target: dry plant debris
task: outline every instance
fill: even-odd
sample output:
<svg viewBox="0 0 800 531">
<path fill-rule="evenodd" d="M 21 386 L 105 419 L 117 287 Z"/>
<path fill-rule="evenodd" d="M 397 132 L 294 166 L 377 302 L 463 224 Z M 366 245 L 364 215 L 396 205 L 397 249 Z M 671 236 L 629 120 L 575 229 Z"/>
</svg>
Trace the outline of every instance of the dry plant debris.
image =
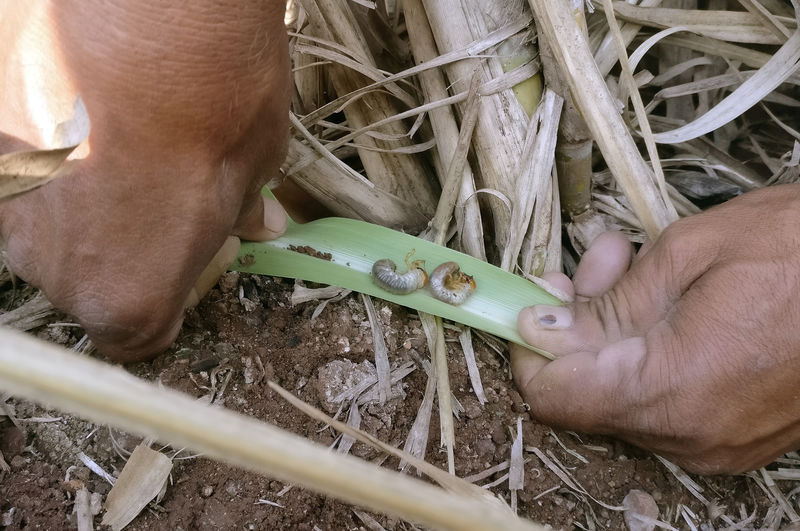
<svg viewBox="0 0 800 531">
<path fill-rule="evenodd" d="M 617 227 L 637 243 L 658 233 L 668 222 L 752 189 L 773 184 L 800 181 L 800 134 L 798 130 L 800 43 L 796 4 L 769 0 L 745 0 L 598 2 L 451 0 L 360 1 L 304 0 L 289 3 L 288 17 L 295 81 L 291 137 L 285 175 L 335 213 L 417 233 L 437 214 L 426 236 L 526 276 L 574 267 L 588 239 L 601 230 Z M 344 333 L 325 347 L 330 354 L 352 355 L 351 346 L 368 343 L 379 367 L 368 383 L 337 397 L 340 408 L 348 404 L 348 425 L 337 425 L 351 438 L 338 449 L 352 449 L 361 436 L 353 427 L 371 423 L 366 401 L 396 397 L 395 384 L 416 377 L 418 405 L 412 427 L 406 424 L 404 453 L 383 445 L 402 465 L 428 458 L 457 472 L 464 446 L 457 436 L 498 400 L 498 389 L 485 385 L 486 351 L 497 361 L 504 348 L 489 343 L 476 355 L 468 329 L 455 337 L 429 316 L 418 316 L 433 360 L 426 359 L 423 339 L 405 352 L 385 336 L 393 331 L 365 297 L 366 313 L 358 340 Z M 509 504 L 534 516 L 545 503 L 553 515 L 581 514 L 568 524 L 583 528 L 610 528 L 625 505 L 618 493 L 604 499 L 581 472 L 616 468 L 629 459 L 626 452 L 599 438 L 588 443 L 504 417 L 505 422 L 474 444 L 505 449 L 501 460 L 493 452 L 484 470 L 468 474 L 470 481 L 487 481 L 486 489 L 508 485 Z M 798 521 L 800 455 L 788 454 L 775 466 L 742 478 L 694 479 L 663 459 L 661 483 L 673 487 L 668 496 L 659 491 L 660 516 L 636 521 L 661 528 L 775 529 Z M 219 405 L 240 398 L 238 385 L 258 386 L 275 376 L 268 351 L 244 356 L 252 373 L 257 365 L 261 373 L 239 381 L 233 349 L 220 347 L 213 358 L 221 367 L 208 372 L 200 368 L 193 389 Z M 273 304 L 275 312 L 313 299 L 322 300 L 304 319 L 312 326 L 328 312 L 364 310 L 347 292 L 323 289 L 314 293 L 297 288 L 294 299 Z M 8 397 L 0 397 L 1 479 L 8 480 L 26 467 L 23 450 L 5 444 L 18 421 Z M 259 296 L 243 289 L 238 298 L 219 295 L 220 305 L 241 305 L 243 319 L 257 320 Z M 447 463 L 427 448 L 435 399 Z M 32 328 L 49 318 L 47 305 L 37 299 L 28 305 L 38 311 L 22 328 Z M 252 503 L 282 510 L 288 487 Z M 357 511 L 358 521 L 373 529 L 397 527 L 364 513 Z M 0 525 L 18 525 L 15 507 L 1 505 Z M 74 345 L 70 331 L 50 329 L 40 334 Z M 450 383 L 450 374 L 462 362 L 465 391 Z M 19 160 L 3 159 L 4 175 L 21 175 Z M 76 489 L 75 508 L 85 522 L 86 512 L 83 490 Z M 561 220 L 559 203 L 576 205 L 570 219 Z M 460 363 L 447 346 L 460 343 L 465 357 Z M 476 402 L 454 420 L 459 400 Z M 749 488 L 730 505 L 724 493 Z M 51 175 L 61 162 L 52 162 L 39 175 Z M 635 461 L 645 468 L 654 458 L 638 455 Z M 506 430 L 516 424 L 514 443 L 508 444 Z M 200 497 L 213 498 L 215 489 L 203 487 Z M 16 310 L 0 316 L 6 322 L 17 320 Z M 28 422 L 29 432 L 44 433 L 42 426 Z M 563 168 L 583 168 L 572 179 Z M 535 92 L 522 97 L 523 83 Z M 301 391 L 309 377 L 294 382 Z M 278 334 L 296 325 L 283 324 Z M 535 111 L 528 103 L 542 101 Z"/>
</svg>

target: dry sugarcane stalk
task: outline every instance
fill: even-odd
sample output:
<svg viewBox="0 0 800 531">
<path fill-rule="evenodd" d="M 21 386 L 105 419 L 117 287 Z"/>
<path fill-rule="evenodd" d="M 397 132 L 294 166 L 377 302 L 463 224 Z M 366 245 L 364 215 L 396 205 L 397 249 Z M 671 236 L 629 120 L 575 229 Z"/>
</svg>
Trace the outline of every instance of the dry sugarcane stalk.
<svg viewBox="0 0 800 531">
<path fill-rule="evenodd" d="M 369 178 L 380 188 L 409 202 L 426 215 L 432 215 L 435 208 L 434 191 L 426 166 L 414 157 L 387 152 L 358 148 L 359 156 Z M 306 1 L 300 2 L 308 15 L 314 33 L 327 40 L 341 43 L 359 60 L 374 68 L 375 63 L 349 9 L 349 5 L 335 0 L 320 0 L 316 2 Z M 396 100 L 381 91 L 367 94 L 344 109 L 345 116 L 351 129 L 358 129 L 397 114 Z M 339 65 L 331 65 L 330 75 L 337 94 L 343 95 L 353 91 L 366 84 L 363 75 Z M 359 139 L 359 144 L 381 150 L 408 144 L 408 140 L 390 143 L 363 134 Z M 408 133 L 401 122 L 395 122 L 385 125 L 383 132 L 400 138 Z"/>
<path fill-rule="evenodd" d="M 484 497 L 455 494 L 348 456 L 338 455 L 305 439 L 246 416 L 200 403 L 187 395 L 138 379 L 120 368 L 69 352 L 62 348 L 7 329 L 0 329 L 0 389 L 29 400 L 51 405 L 56 404 L 64 410 L 138 434 L 189 448 L 233 465 L 303 486 L 370 509 L 391 514 L 438 529 L 467 530 L 499 529 L 520 530 L 535 530 L 541 527 L 515 517 L 504 507 Z"/>
<path fill-rule="evenodd" d="M 527 115 L 511 89 L 482 98 L 473 143 L 473 147 L 479 167 L 482 187 L 494 190 L 507 197 L 511 197 L 516 179 L 513 173 L 514 164 L 522 150 L 527 122 Z M 439 50 L 442 54 L 462 48 L 500 26 L 495 20 L 505 22 L 530 16 L 522 12 L 509 14 L 507 5 L 499 6 L 494 2 L 478 0 L 422 0 Z M 459 61 L 446 67 L 448 78 L 456 91 L 463 91 L 477 65 L 483 82 L 502 76 L 502 65 L 497 57 L 489 57 L 480 61 L 471 60 Z M 510 213 L 503 202 L 492 196 L 488 196 L 488 203 L 492 211 L 496 244 L 501 257 L 508 239 Z"/>
<path fill-rule="evenodd" d="M 313 197 L 337 215 L 358 219 L 410 232 L 418 232 L 427 225 L 427 217 L 412 204 L 379 188 L 359 175 L 343 170 L 340 165 L 328 159 L 320 158 L 295 173 L 286 175 Z M 290 138 L 286 166 L 290 167 L 301 159 L 312 155 L 314 150 L 296 138 Z"/>
<path fill-rule="evenodd" d="M 473 172 L 468 162 L 464 167 L 455 212 L 456 224 L 459 229 L 461 246 L 466 253 L 485 261 L 486 255 L 484 247 L 482 222 L 478 201 L 475 195 L 475 186 Z M 422 6 L 421 0 L 404 0 L 403 7 L 412 52 L 417 63 L 433 60 L 438 54 L 430 27 Z M 456 149 L 459 132 L 452 108 L 447 107 L 433 110 L 429 113 L 431 123 L 437 143 L 436 150 L 436 160 L 440 175 L 444 175 L 449 162 L 453 160 Z M 429 102 L 446 98 L 448 94 L 444 77 L 439 69 L 419 73 L 419 79 L 425 101 Z M 444 189 L 444 179 L 440 183 Z"/>
<path fill-rule="evenodd" d="M 655 182 L 652 170 L 641 156 L 625 124 L 618 113 L 615 102 L 599 72 L 582 34 L 568 5 L 558 0 L 528 0 L 536 13 L 539 30 L 546 34 L 563 76 L 566 80 L 581 111 L 616 180 L 627 197 L 649 236 L 654 238 L 677 217 L 673 205 L 665 203 Z"/>
<path fill-rule="evenodd" d="M 577 108 L 566 82 L 562 77 L 551 50 L 552 43 L 548 41 L 548 36 L 540 31 L 539 40 L 543 66 L 548 86 L 565 100 L 559 126 L 558 142 L 556 147 L 555 160 L 559 184 L 559 195 L 562 209 L 573 220 L 590 209 L 591 201 L 592 171 L 592 150 L 593 142 L 591 133 Z M 572 11 L 582 30 L 586 32 L 582 1 L 572 1 Z"/>
</svg>

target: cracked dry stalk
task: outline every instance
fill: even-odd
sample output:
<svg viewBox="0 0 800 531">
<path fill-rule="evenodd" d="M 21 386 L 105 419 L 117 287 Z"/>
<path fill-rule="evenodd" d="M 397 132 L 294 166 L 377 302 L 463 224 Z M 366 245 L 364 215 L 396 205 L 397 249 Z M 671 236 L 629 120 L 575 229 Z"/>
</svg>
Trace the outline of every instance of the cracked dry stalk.
<svg viewBox="0 0 800 531">
<path fill-rule="evenodd" d="M 425 215 L 432 215 L 435 209 L 434 192 L 428 170 L 416 157 L 384 151 L 410 144 L 407 134 L 407 128 L 400 122 L 392 122 L 382 127 L 382 132 L 398 139 L 390 142 L 367 135 L 359 135 L 357 148 L 359 157 L 370 180 L 384 190 L 412 204 Z M 375 67 L 375 62 L 363 36 L 353 17 L 348 4 L 332 0 L 320 0 L 313 2 L 305 0 L 300 3 L 308 14 L 311 29 L 314 35 L 343 45 L 360 61 Z M 395 99 L 384 91 L 375 91 L 364 95 L 343 109 L 349 128 L 355 130 L 399 113 Z M 358 89 L 369 82 L 361 74 L 334 63 L 330 68 L 331 80 L 338 95 L 345 95 Z"/>
<path fill-rule="evenodd" d="M 493 189 L 508 198 L 512 197 L 516 180 L 513 161 L 517 160 L 523 146 L 528 120 L 525 110 L 517 99 L 512 88 L 481 98 L 475 134 L 472 145 L 478 165 L 482 187 Z M 508 6 L 480 0 L 422 0 L 440 53 L 444 54 L 464 47 L 511 20 L 530 16 L 524 12 L 508 13 Z M 446 67 L 447 75 L 456 92 L 464 90 L 477 66 L 482 83 L 501 76 L 503 72 L 500 58 L 491 56 L 459 61 Z M 508 239 L 511 217 L 507 206 L 496 197 L 489 195 L 487 201 L 493 216 L 495 242 L 501 257 Z"/>
<path fill-rule="evenodd" d="M 475 191 L 474 175 L 470 164 L 466 162 L 461 176 L 456 207 L 454 214 L 460 235 L 460 242 L 466 253 L 485 261 L 484 237 L 480 210 Z M 409 35 L 409 41 L 413 55 L 417 63 L 426 62 L 434 59 L 439 55 L 421 0 L 404 0 L 403 10 Z M 456 153 L 459 130 L 452 108 L 448 106 L 432 110 L 429 114 L 434 136 L 437 140 L 435 163 L 439 169 L 436 174 L 443 175 Z M 434 101 L 441 100 L 449 96 L 445 80 L 441 70 L 435 69 L 419 73 L 419 81 L 426 101 Z M 442 179 L 440 183 L 444 189 L 446 179 Z"/>
</svg>

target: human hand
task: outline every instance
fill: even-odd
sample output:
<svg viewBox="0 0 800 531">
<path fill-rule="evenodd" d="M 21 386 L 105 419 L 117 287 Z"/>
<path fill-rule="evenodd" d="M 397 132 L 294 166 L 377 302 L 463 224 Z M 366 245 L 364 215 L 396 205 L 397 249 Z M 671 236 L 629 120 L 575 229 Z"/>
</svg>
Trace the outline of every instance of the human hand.
<svg viewBox="0 0 800 531">
<path fill-rule="evenodd" d="M 576 295 L 576 302 L 565 307 L 535 307 L 523 309 L 519 317 L 519 332 L 526 341 L 558 356 L 550 363 L 519 346 L 512 347 L 512 369 L 516 383 L 538 420 L 555 426 L 615 436 L 655 452 L 694 472 L 709 474 L 741 472 L 762 466 L 785 452 L 800 448 L 800 366 L 800 185 L 784 185 L 752 192 L 701 214 L 673 223 L 653 244 L 638 254 L 630 267 L 631 247 L 619 233 L 602 234 L 584 255 L 572 282 L 560 273 L 547 278 L 558 287 Z"/>
<path fill-rule="evenodd" d="M 7 260 L 12 271 L 40 288 L 56 306 L 77 318 L 102 353 L 123 362 L 145 359 L 165 350 L 178 334 L 186 307 L 192 305 L 236 256 L 239 237 L 255 240 L 273 239 L 285 231 L 286 215 L 277 203 L 260 197 L 261 184 L 277 173 L 287 150 L 290 79 L 286 34 L 283 25 L 284 1 L 242 2 L 239 8 L 204 0 L 179 8 L 154 0 L 116 4 L 91 0 L 48 4 L 12 3 L 0 9 L 0 91 L 0 152 L 42 146 L 41 113 L 62 114 L 80 93 L 92 123 L 87 157 L 70 162 L 67 174 L 35 191 L 0 205 L 0 234 L 7 244 Z"/>
</svg>

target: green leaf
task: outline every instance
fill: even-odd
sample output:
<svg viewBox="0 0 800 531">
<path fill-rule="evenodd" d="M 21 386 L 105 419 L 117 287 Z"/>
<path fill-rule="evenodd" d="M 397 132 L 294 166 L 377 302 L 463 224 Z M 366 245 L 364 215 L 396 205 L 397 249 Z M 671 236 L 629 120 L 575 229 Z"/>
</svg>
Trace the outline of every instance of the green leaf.
<svg viewBox="0 0 800 531">
<path fill-rule="evenodd" d="M 469 256 L 413 236 L 376 225 L 344 218 L 325 218 L 301 225 L 290 221 L 286 233 L 278 239 L 267 242 L 243 242 L 239 256 L 230 269 L 238 271 L 299 279 L 338 286 L 367 294 L 467 325 L 530 348 L 517 333 L 517 315 L 522 308 L 536 304 L 561 305 L 559 300 L 529 281 Z M 402 272 L 405 267 L 405 256 L 413 250 L 413 260 L 425 260 L 425 268 L 429 273 L 442 262 L 453 261 L 458 263 L 464 272 L 474 277 L 477 287 L 469 299 L 461 306 L 453 306 L 433 298 L 427 287 L 408 295 L 396 295 L 388 292 L 373 283 L 370 272 L 374 261 L 386 258 L 393 260 Z M 302 247 L 316 256 L 289 249 Z M 552 359 L 552 354 L 533 348 L 538 352 Z M 330 253 L 330 259 L 319 258 L 326 253 Z"/>
</svg>

